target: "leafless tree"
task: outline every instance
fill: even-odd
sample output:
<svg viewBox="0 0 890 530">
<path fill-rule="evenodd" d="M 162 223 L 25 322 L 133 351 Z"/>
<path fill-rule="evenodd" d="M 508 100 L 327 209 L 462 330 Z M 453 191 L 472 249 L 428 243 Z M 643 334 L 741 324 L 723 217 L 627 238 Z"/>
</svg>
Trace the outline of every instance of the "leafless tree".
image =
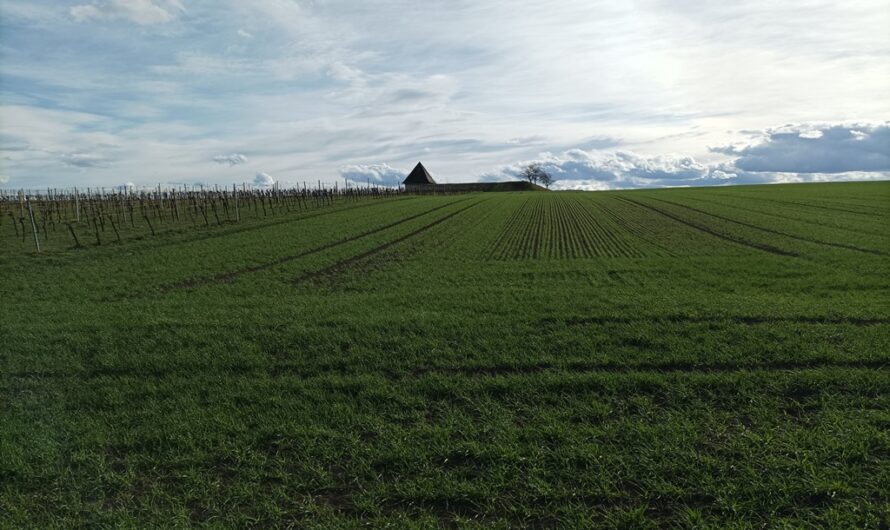
<svg viewBox="0 0 890 530">
<path fill-rule="evenodd" d="M 543 168 L 540 163 L 531 163 L 523 168 L 521 172 L 522 178 L 533 184 L 539 184 L 549 188 L 549 186 L 554 182 L 552 176 L 546 171 Z"/>
</svg>

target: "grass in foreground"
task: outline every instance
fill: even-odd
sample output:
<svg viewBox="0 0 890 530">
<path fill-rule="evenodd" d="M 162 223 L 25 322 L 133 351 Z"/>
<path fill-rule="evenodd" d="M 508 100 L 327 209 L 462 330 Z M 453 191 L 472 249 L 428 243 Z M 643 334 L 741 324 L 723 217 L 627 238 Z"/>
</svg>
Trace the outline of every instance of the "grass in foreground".
<svg viewBox="0 0 890 530">
<path fill-rule="evenodd" d="M 890 522 L 890 296 L 889 183 L 723 188 L 604 193 L 486 194 L 402 199 L 235 226 L 190 230 L 100 247 L 25 255 L 15 237 L 0 235 L 0 527 L 155 526 L 430 527 L 786 527 L 881 528 Z"/>
</svg>

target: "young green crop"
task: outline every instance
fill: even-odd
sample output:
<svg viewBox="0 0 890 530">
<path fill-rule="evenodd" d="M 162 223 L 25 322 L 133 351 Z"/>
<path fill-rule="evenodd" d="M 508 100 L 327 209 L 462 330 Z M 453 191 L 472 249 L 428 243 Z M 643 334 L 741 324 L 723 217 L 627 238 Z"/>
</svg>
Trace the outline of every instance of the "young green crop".
<svg viewBox="0 0 890 530">
<path fill-rule="evenodd" d="M 845 183 L 587 193 L 493 193 L 377 199 L 249 218 L 238 224 L 189 227 L 75 249 L 62 243 L 36 255 L 4 224 L 0 232 L 0 528 L 65 528 L 79 526 L 321 528 L 385 527 L 548 528 L 882 528 L 890 524 L 890 237 L 890 183 Z"/>
</svg>

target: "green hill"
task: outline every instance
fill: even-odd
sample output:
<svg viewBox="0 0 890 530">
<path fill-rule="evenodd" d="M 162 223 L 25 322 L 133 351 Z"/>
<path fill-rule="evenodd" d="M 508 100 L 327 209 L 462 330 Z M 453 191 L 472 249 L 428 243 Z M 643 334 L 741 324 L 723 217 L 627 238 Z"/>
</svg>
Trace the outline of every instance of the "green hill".
<svg viewBox="0 0 890 530">
<path fill-rule="evenodd" d="M 327 528 L 336 527 L 485 527 L 504 528 L 791 527 L 877 528 L 890 522 L 890 312 L 890 182 L 583 193 L 492 193 L 362 199 L 226 224 L 124 234 L 120 242 L 73 249 L 61 224 L 38 256 L 8 221 L 0 226 L 0 527 L 190 526 Z"/>
</svg>

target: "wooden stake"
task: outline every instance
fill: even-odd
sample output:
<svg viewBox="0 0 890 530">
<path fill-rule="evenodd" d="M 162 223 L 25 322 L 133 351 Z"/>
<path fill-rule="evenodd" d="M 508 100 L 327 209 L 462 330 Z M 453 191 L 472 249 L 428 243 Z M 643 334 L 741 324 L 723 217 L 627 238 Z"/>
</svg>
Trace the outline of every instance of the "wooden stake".
<svg viewBox="0 0 890 530">
<path fill-rule="evenodd" d="M 28 199 L 27 204 L 31 224 L 32 228 L 32 232 L 36 248 L 38 253 L 42 252 L 41 251 L 37 234 L 37 229 L 32 207 L 31 206 L 30 199 Z"/>
<path fill-rule="evenodd" d="M 71 234 L 75 241 L 75 248 L 79 248 L 82 246 L 79 241 L 70 221 L 66 221 L 65 223 L 67 226 Z"/>
<path fill-rule="evenodd" d="M 233 186 L 233 192 L 234 200 L 235 214 L 236 222 L 240 222 L 240 213 L 238 199 L 238 192 L 237 187 L 234 183 Z"/>
</svg>

